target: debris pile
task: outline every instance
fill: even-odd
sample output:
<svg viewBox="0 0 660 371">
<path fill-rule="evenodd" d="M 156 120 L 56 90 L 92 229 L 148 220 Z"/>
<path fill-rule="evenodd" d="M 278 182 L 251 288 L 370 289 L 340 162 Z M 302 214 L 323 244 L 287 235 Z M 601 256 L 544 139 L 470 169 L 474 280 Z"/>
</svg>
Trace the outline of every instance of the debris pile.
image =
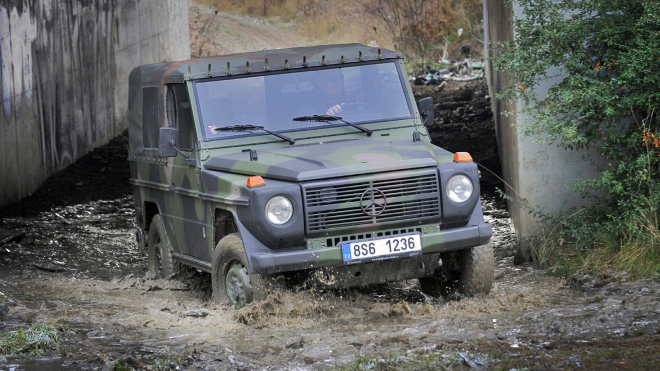
<svg viewBox="0 0 660 371">
<path fill-rule="evenodd" d="M 457 62 L 450 60 L 444 60 L 440 61 L 442 68 L 435 68 L 431 66 L 426 66 L 425 74 L 418 75 L 410 78 L 414 85 L 431 85 L 444 87 L 448 82 L 457 81 L 470 81 L 480 79 L 484 77 L 484 60 L 474 61 L 469 58 L 465 58 L 462 62 Z"/>
</svg>

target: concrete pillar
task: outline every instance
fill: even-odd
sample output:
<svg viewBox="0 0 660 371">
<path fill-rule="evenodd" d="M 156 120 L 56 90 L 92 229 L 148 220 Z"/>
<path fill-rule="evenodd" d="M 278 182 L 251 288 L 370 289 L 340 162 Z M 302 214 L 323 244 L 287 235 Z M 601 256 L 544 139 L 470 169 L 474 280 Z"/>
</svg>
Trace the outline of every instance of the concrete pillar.
<svg viewBox="0 0 660 371">
<path fill-rule="evenodd" d="M 505 73 L 493 71 L 492 61 L 488 61 L 486 70 L 498 141 L 507 195 L 511 196 L 514 200 L 508 202 L 509 211 L 517 236 L 523 238 L 538 234 L 537 221 L 529 212 L 528 206 L 550 213 L 576 206 L 583 205 L 583 200 L 570 187 L 583 179 L 599 177 L 600 173 L 591 163 L 583 161 L 583 156 L 596 154 L 589 151 L 568 151 L 547 143 L 535 143 L 533 138 L 526 137 L 519 133 L 515 125 L 524 123 L 528 118 L 519 113 L 524 107 L 523 101 L 503 102 L 494 97 L 504 86 L 515 82 Z M 484 20 L 486 55 L 490 58 L 497 57 L 497 49 L 491 46 L 497 42 L 510 41 L 515 37 L 512 20 L 513 14 L 520 14 L 519 8 L 505 0 L 484 0 Z M 551 84 L 558 81 L 545 81 L 537 90 L 541 96 L 546 93 Z M 516 110 L 516 114 L 507 116 L 502 113 Z"/>
<path fill-rule="evenodd" d="M 189 58 L 188 2 L 179 0 L 100 0 L 96 1 L 72 0 L 19 0 L 0 3 L 0 82 L 2 101 L 0 116 L 0 206 L 15 202 L 30 194 L 49 176 L 61 170 L 96 147 L 102 145 L 126 129 L 128 109 L 128 76 L 133 67 L 148 63 Z"/>
</svg>

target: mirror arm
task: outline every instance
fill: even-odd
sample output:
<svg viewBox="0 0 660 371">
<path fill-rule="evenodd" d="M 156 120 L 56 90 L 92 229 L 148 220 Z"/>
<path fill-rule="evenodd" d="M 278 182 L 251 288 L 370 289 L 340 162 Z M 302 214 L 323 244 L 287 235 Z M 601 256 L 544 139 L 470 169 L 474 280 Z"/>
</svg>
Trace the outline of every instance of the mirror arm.
<svg viewBox="0 0 660 371">
<path fill-rule="evenodd" d="M 174 145 L 175 142 L 173 138 L 169 143 L 173 149 L 183 156 L 186 160 L 189 160 L 191 158 L 188 156 L 178 148 Z"/>
</svg>

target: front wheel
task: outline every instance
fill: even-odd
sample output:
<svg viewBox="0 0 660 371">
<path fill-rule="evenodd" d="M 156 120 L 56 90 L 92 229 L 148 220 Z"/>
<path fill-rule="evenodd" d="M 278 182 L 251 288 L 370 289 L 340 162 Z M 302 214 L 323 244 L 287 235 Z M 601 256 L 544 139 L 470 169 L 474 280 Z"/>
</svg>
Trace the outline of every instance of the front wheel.
<svg viewBox="0 0 660 371">
<path fill-rule="evenodd" d="M 459 251 L 454 251 L 442 254 L 443 266 L 437 269 L 433 276 L 419 279 L 421 291 L 429 295 L 437 297 L 441 296 L 446 297 L 450 297 L 456 292 L 466 296 L 473 296 L 479 294 L 487 295 L 491 290 L 494 278 L 494 255 L 491 243 L 487 243 L 489 244 L 477 246 Z"/>
<path fill-rule="evenodd" d="M 487 243 L 489 244 L 474 247 L 462 251 L 462 261 L 461 268 L 462 272 L 458 284 L 458 288 L 460 293 L 467 296 L 471 296 L 479 294 L 487 295 L 490 291 L 492 287 L 494 278 L 494 254 L 491 242 Z"/>
<path fill-rule="evenodd" d="M 213 295 L 216 302 L 220 303 L 227 302 L 235 308 L 238 309 L 254 301 L 262 301 L 267 295 L 267 290 L 263 279 L 260 275 L 250 273 L 244 246 L 239 234 L 233 233 L 226 236 L 219 241 L 213 252 L 212 259 L 212 279 Z"/>
</svg>

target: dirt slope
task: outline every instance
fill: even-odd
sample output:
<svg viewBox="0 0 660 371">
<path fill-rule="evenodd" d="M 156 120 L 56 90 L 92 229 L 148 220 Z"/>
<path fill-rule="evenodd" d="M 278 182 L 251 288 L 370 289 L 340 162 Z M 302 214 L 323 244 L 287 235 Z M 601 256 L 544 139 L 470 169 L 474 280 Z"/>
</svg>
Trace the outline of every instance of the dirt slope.
<svg viewBox="0 0 660 371">
<path fill-rule="evenodd" d="M 196 4 L 190 9 L 191 31 L 191 55 L 196 56 L 202 56 L 228 54 L 269 49 L 275 49 L 311 45 L 311 42 L 304 39 L 294 24 L 276 23 L 246 16 L 242 16 L 219 12 L 217 13 L 213 10 Z"/>
</svg>

